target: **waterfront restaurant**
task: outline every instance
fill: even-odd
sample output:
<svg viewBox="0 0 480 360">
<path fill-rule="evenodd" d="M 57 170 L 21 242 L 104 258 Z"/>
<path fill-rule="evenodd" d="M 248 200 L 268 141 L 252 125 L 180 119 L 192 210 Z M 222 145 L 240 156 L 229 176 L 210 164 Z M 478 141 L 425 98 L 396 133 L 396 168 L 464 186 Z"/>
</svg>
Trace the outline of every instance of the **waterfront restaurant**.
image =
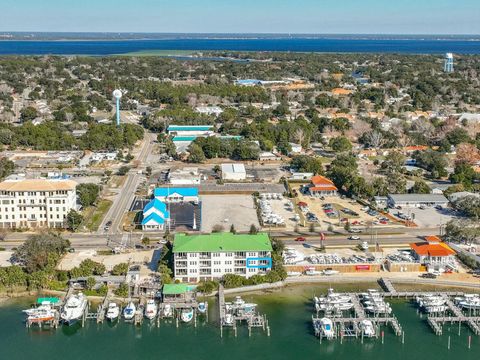
<svg viewBox="0 0 480 360">
<path fill-rule="evenodd" d="M 454 263 L 455 253 L 449 246 L 441 241 L 441 239 L 436 236 L 426 236 L 423 242 L 419 242 L 410 244 L 414 257 L 422 264 L 427 266 L 429 270 L 434 270 L 445 269 L 446 265 Z"/>
</svg>

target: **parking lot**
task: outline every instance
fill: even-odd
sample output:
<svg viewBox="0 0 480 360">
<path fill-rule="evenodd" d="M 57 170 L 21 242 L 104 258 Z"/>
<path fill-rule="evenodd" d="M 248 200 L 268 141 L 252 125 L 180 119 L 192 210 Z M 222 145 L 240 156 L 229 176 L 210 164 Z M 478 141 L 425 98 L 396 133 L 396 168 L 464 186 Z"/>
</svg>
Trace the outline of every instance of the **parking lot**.
<svg viewBox="0 0 480 360">
<path fill-rule="evenodd" d="M 201 232 L 211 232 L 215 225 L 219 225 L 223 227 L 225 231 L 229 231 L 232 223 L 237 231 L 248 231 L 252 223 L 259 228 L 258 218 L 254 204 L 253 196 L 247 195 L 201 195 L 202 206 L 202 219 Z"/>
<path fill-rule="evenodd" d="M 343 219 L 348 219 L 348 220 L 352 226 L 363 226 L 367 224 L 367 222 L 372 222 L 377 221 L 377 218 L 368 214 L 362 210 L 362 206 L 357 202 L 347 198 L 343 199 L 339 196 L 329 197 L 325 197 L 324 200 L 299 193 L 298 198 L 298 202 L 303 202 L 307 204 L 310 212 L 316 215 L 322 227 L 331 224 L 334 226 L 339 226 L 339 221 Z M 329 217 L 323 206 L 330 203 L 335 215 Z M 342 221 L 340 226 L 343 227 L 346 221 Z M 348 209 L 347 213 L 341 210 L 343 209 Z"/>
<path fill-rule="evenodd" d="M 430 228 L 439 227 L 440 225 L 444 225 L 451 220 L 461 218 L 461 216 L 452 209 L 446 208 L 439 210 L 433 207 L 426 207 L 425 209 L 415 208 L 404 208 L 400 210 L 391 210 L 390 213 L 395 215 L 399 212 L 412 217 L 414 222 L 418 227 L 425 228 Z"/>
</svg>

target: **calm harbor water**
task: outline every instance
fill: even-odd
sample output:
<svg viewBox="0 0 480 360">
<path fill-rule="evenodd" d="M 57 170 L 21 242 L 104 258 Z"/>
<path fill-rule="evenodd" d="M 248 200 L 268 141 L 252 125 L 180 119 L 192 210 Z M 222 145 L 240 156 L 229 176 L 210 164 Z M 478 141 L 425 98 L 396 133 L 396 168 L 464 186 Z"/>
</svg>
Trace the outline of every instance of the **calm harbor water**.
<svg viewBox="0 0 480 360">
<path fill-rule="evenodd" d="M 464 360 L 477 359 L 480 352 L 480 337 L 472 336 L 471 349 L 467 348 L 469 329 L 463 327 L 459 337 L 457 325 L 444 327 L 444 336 L 435 336 L 424 319 L 419 318 L 413 305 L 402 301 L 392 301 L 392 307 L 405 331 L 405 343 L 401 344 L 401 338 L 395 336 L 389 328 L 384 328 L 385 334 L 384 344 L 378 339 L 365 339 L 364 343 L 355 339 L 345 339 L 341 345 L 339 340 L 319 342 L 314 336 L 310 320 L 312 312 L 311 298 L 313 294 L 325 293 L 325 289 L 317 286 L 290 288 L 264 295 L 243 295 L 244 299 L 258 303 L 260 311 L 268 316 L 271 329 L 271 338 L 259 330 L 254 331 L 251 339 L 245 326 L 240 327 L 236 339 L 230 330 L 224 331 L 224 337 L 220 338 L 214 301 L 210 300 L 210 316 L 208 325 L 201 321 L 195 329 L 192 324 L 180 324 L 179 329 L 173 324 L 162 323 L 159 329 L 146 323 L 138 328 L 122 322 L 114 325 L 107 323 L 98 326 L 94 321 L 89 321 L 84 329 L 77 326 L 59 328 L 55 331 L 28 330 L 22 325 L 23 315 L 19 312 L 30 303 L 27 299 L 10 301 L 0 306 L 0 337 L 1 359 L 117 359 L 179 359 L 186 360 L 227 359 L 231 360 L 260 359 L 316 359 L 323 358 L 341 360 L 387 359 L 392 360 L 418 359 L 427 360 L 460 359 Z M 449 334 L 451 338 L 451 349 L 447 348 Z"/>
<path fill-rule="evenodd" d="M 442 54 L 446 52 L 451 52 L 459 54 L 480 54 L 480 41 L 466 40 L 407 39 L 403 40 L 397 39 L 347 39 L 309 38 L 292 38 L 270 39 L 266 38 L 252 39 L 187 39 L 141 40 L 96 40 L 74 41 L 70 40 L 56 41 L 43 40 L 39 41 L 10 40 L 0 41 L 0 55 L 39 55 L 46 54 L 69 55 L 104 55 L 125 54 L 135 52 L 144 52 L 160 50 L 211 50 L 254 51 L 281 51 L 304 52 L 391 53 L 422 54 Z"/>
</svg>

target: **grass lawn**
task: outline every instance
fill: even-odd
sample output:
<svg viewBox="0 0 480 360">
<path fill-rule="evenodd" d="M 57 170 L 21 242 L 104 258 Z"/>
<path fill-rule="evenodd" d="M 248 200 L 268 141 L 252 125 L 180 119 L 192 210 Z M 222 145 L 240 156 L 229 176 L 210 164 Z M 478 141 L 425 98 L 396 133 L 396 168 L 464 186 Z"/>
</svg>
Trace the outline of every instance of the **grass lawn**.
<svg viewBox="0 0 480 360">
<path fill-rule="evenodd" d="M 97 231 L 104 217 L 112 204 L 111 200 L 100 200 L 96 207 L 91 207 L 85 210 L 85 212 L 89 212 L 91 215 L 89 216 L 85 215 L 85 221 L 84 225 L 88 230 L 93 231 Z"/>
</svg>

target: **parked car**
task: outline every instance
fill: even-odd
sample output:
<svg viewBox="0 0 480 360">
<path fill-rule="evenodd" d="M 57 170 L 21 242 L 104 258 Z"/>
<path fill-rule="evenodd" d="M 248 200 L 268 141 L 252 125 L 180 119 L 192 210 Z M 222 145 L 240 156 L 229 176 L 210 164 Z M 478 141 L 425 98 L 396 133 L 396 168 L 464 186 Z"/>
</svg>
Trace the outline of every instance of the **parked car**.
<svg viewBox="0 0 480 360">
<path fill-rule="evenodd" d="M 436 274 L 432 273 L 424 273 L 419 276 L 423 278 L 435 279 L 437 276 Z"/>
<path fill-rule="evenodd" d="M 351 233 L 360 233 L 363 231 L 360 229 L 356 228 L 352 228 L 348 231 Z"/>
<path fill-rule="evenodd" d="M 306 238 L 304 237 L 297 237 L 295 240 L 295 241 L 300 242 L 305 242 L 306 240 Z"/>
<path fill-rule="evenodd" d="M 358 236 L 352 236 L 348 237 L 348 240 L 360 240 L 360 237 Z"/>
</svg>

